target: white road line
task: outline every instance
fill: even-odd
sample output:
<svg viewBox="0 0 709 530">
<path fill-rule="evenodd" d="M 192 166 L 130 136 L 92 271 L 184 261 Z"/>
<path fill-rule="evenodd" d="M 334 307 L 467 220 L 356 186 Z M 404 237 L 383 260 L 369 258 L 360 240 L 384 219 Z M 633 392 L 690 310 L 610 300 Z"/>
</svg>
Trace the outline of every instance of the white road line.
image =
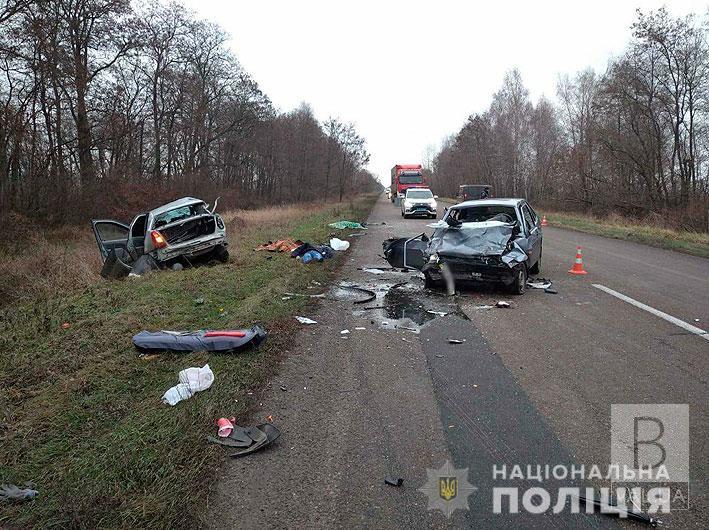
<svg viewBox="0 0 709 530">
<path fill-rule="evenodd" d="M 600 284 L 591 284 L 595 287 L 609 294 L 634 306 L 644 310 L 669 322 L 689 332 L 697 335 L 709 341 L 709 333 L 704 330 L 654 308 L 638 301 L 612 289 Z"/>
</svg>

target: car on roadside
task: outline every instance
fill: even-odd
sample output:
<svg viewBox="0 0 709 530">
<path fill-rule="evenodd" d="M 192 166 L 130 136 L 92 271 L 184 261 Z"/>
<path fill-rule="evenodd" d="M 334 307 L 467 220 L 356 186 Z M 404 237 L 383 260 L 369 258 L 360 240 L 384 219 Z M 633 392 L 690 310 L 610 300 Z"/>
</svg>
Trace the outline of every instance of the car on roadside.
<svg viewBox="0 0 709 530">
<path fill-rule="evenodd" d="M 212 209 L 204 200 L 190 197 L 185 197 L 137 215 L 129 225 L 110 219 L 95 219 L 91 221 L 93 230 L 104 265 L 100 274 L 106 278 L 120 278 L 131 273 L 139 275 L 148 270 L 191 265 L 195 261 L 227 261 L 229 256 L 227 248 L 228 244 L 225 224 L 221 216 L 215 213 L 217 201 Z"/>
<path fill-rule="evenodd" d="M 420 216 L 436 218 L 437 214 L 437 196 L 434 196 L 429 188 L 408 188 L 400 201 L 401 215 L 405 218 L 416 216 Z"/>
</svg>

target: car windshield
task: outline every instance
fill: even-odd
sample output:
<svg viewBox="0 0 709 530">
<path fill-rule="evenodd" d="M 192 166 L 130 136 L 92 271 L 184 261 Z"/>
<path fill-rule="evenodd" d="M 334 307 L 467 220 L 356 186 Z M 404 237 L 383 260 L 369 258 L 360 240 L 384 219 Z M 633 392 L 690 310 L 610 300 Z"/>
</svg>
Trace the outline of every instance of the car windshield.
<svg viewBox="0 0 709 530">
<path fill-rule="evenodd" d="M 204 203 L 196 203 L 188 205 L 182 206 L 156 215 L 154 220 L 153 227 L 156 228 L 184 219 L 195 216 L 209 213 Z"/>
<path fill-rule="evenodd" d="M 449 210 L 449 216 L 458 221 L 463 222 L 470 222 L 499 221 L 507 223 L 511 223 L 517 221 L 517 215 L 514 206 L 492 205 L 486 205 L 482 206 L 475 206 L 464 208 L 456 208 Z"/>
<path fill-rule="evenodd" d="M 402 184 L 419 184 L 423 182 L 421 174 L 401 174 L 399 177 L 399 182 Z"/>
<path fill-rule="evenodd" d="M 408 190 L 406 194 L 406 198 L 413 199 L 429 199 L 433 197 L 432 192 L 426 188 L 422 190 Z"/>
</svg>

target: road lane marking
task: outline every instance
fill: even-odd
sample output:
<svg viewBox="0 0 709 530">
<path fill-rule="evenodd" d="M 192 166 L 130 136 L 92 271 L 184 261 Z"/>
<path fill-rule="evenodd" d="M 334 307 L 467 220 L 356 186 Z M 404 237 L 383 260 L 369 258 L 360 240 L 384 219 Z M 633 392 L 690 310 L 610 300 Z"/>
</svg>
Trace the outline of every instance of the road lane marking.
<svg viewBox="0 0 709 530">
<path fill-rule="evenodd" d="M 601 290 L 609 294 L 634 306 L 644 310 L 669 322 L 693 334 L 695 334 L 709 341 L 709 333 L 704 330 L 654 308 L 638 301 L 612 289 L 600 284 L 591 284 L 596 288 Z"/>
</svg>

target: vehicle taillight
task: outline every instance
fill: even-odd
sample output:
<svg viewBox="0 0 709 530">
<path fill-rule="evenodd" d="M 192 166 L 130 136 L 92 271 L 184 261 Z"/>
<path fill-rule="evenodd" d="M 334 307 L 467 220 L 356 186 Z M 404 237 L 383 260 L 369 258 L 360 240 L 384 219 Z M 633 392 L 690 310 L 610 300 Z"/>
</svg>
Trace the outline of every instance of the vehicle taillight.
<svg viewBox="0 0 709 530">
<path fill-rule="evenodd" d="M 154 229 L 151 233 L 151 238 L 153 245 L 154 249 L 158 249 L 166 247 L 167 243 L 165 239 L 161 233 Z"/>
</svg>

